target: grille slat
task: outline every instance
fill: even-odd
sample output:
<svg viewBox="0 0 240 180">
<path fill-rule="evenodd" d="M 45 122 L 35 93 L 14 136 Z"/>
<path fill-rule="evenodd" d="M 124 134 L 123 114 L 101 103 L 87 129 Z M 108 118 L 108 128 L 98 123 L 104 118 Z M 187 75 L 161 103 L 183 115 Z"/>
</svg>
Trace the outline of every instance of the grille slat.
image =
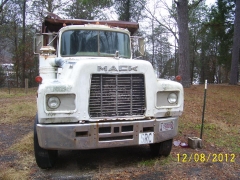
<svg viewBox="0 0 240 180">
<path fill-rule="evenodd" d="M 145 90 L 144 75 L 140 74 L 115 75 L 94 74 L 93 73 L 91 81 L 90 97 L 89 104 L 89 113 L 91 117 L 101 117 L 122 116 L 130 116 L 143 115 L 145 110 Z"/>
</svg>

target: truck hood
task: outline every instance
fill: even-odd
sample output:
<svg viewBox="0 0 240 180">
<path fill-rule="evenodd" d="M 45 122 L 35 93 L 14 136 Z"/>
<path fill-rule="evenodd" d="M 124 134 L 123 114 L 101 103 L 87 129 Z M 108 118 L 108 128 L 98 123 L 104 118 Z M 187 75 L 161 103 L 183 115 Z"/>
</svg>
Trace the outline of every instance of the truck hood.
<svg viewBox="0 0 240 180">
<path fill-rule="evenodd" d="M 120 59 L 112 58 L 89 58 L 85 57 L 87 58 L 72 58 L 64 59 L 64 62 L 58 73 L 58 77 L 59 81 L 62 81 L 67 80 L 69 83 L 69 80 L 80 80 L 78 79 L 82 77 L 82 75 L 91 74 L 149 74 L 153 77 L 157 77 L 154 75 L 154 71 L 151 64 L 147 61 L 141 60 L 134 60 L 126 59 L 118 58 Z M 77 79 L 75 78 L 78 77 Z"/>
</svg>

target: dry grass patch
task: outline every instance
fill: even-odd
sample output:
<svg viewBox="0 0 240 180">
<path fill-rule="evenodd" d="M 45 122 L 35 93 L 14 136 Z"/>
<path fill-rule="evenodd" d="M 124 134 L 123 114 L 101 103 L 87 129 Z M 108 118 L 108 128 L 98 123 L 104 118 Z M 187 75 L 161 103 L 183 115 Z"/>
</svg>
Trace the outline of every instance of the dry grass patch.
<svg viewBox="0 0 240 180">
<path fill-rule="evenodd" d="M 0 179 L 3 180 L 24 180 L 29 179 L 28 173 L 25 171 L 24 170 L 16 171 L 16 169 L 10 168 L 6 168 L 8 169 L 4 169 L 0 170 Z"/>
<path fill-rule="evenodd" d="M 23 88 L 10 88 L 10 92 L 9 94 L 9 89 L 7 88 L 0 88 L 0 99 L 7 98 L 11 98 L 22 97 L 28 95 L 36 95 L 37 89 L 38 88 L 29 88 L 27 94 L 25 93 L 25 89 Z"/>
<path fill-rule="evenodd" d="M 8 132 L 7 135 L 12 135 L 13 137 L 12 141 L 16 141 L 14 134 L 19 133 L 21 138 L 18 138 L 15 144 L 4 150 L 1 154 L 2 158 L 10 156 L 7 154 L 12 154 L 13 160 L 9 161 L 5 161 L 0 164 L 0 179 L 7 180 L 14 180 L 29 179 L 30 170 L 33 165 L 35 161 L 33 155 L 33 132 L 26 134 L 22 137 L 22 130 L 14 133 Z M 7 88 L 3 89 L 0 89 L 0 107 L 1 105 L 0 112 L 1 116 L 0 117 L 0 124 L 7 127 L 11 127 L 11 125 L 15 125 L 19 122 L 19 125 L 23 125 L 20 122 L 25 121 L 31 119 L 35 116 L 36 112 L 36 102 L 35 100 L 36 88 L 30 88 L 27 94 L 24 93 L 24 89 L 16 88 L 10 90 L 10 95 Z M 0 142 L 1 145 L 5 143 Z M 18 127 L 21 129 L 22 127 Z M 11 131 L 11 129 L 8 130 Z"/>
<path fill-rule="evenodd" d="M 240 132 L 240 123 L 239 119 L 240 115 L 240 86 L 220 85 L 209 85 L 207 91 L 206 105 L 205 114 L 204 124 L 203 139 L 204 143 L 215 144 L 216 146 L 223 147 L 227 149 L 231 152 L 240 153 L 240 148 L 238 143 Z M 186 135 L 191 134 L 195 136 L 200 137 L 200 131 L 201 127 L 203 106 L 204 94 L 204 88 L 203 84 L 198 86 L 193 86 L 190 88 L 185 89 L 185 103 L 184 112 L 181 118 L 180 117 L 179 128 L 180 134 Z"/>
<path fill-rule="evenodd" d="M 8 123 L 12 124 L 18 122 L 23 117 L 27 117 L 31 118 L 34 116 L 35 116 L 37 110 L 36 106 L 36 102 L 32 102 L 30 101 L 28 102 L 15 102 L 4 104 L 0 110 L 1 117 L 0 118 L 0 123 Z"/>
<path fill-rule="evenodd" d="M 7 151 L 11 151 L 13 153 L 18 155 L 18 157 L 13 163 L 15 164 L 15 168 L 14 169 L 10 167 L 6 164 L 6 166 L 2 167 L 0 173 L 0 179 L 7 180 L 13 180 L 24 179 L 22 180 L 28 179 L 30 172 L 31 168 L 35 162 L 35 160 L 33 156 L 33 134 L 34 133 L 30 132 L 22 138 L 19 142 L 12 145 Z"/>
<path fill-rule="evenodd" d="M 12 88 L 10 94 L 8 93 L 8 89 L 6 88 L 1 88 L 0 91 L 0 107 L 1 105 L 0 112 L 1 116 L 0 117 L 0 124 L 12 124 L 18 122 L 22 118 L 24 117 L 31 118 L 35 115 L 37 110 L 35 97 L 37 89 L 35 88 L 30 88 L 27 94 L 24 93 L 24 89 L 18 88 Z"/>
<path fill-rule="evenodd" d="M 29 133 L 23 137 L 19 142 L 18 140 L 18 143 L 13 144 L 9 149 L 9 150 L 17 152 L 21 154 L 26 154 L 33 153 L 33 132 L 31 132 Z"/>
</svg>

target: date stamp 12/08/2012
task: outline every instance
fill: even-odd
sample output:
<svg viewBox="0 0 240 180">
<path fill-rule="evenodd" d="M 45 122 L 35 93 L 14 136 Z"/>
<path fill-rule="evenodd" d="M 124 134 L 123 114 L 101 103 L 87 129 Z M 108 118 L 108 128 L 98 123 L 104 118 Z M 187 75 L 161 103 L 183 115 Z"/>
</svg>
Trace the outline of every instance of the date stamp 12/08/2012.
<svg viewBox="0 0 240 180">
<path fill-rule="evenodd" d="M 177 154 L 177 161 L 180 162 L 184 163 L 189 162 L 198 162 L 202 163 L 207 162 L 214 162 L 212 163 L 219 162 L 225 162 L 234 163 L 236 159 L 236 155 L 235 154 L 219 153 L 211 153 L 207 154 L 203 153 L 192 153 L 190 154 L 184 153 L 182 154 Z"/>
</svg>

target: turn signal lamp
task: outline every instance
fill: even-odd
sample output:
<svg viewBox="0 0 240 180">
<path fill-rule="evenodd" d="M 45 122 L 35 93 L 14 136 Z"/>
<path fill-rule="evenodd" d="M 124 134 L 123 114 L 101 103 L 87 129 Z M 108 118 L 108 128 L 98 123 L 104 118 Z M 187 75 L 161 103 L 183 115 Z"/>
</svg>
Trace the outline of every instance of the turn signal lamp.
<svg viewBox="0 0 240 180">
<path fill-rule="evenodd" d="M 42 77 L 41 76 L 37 76 L 36 78 L 35 76 L 35 81 L 40 84 L 41 82 L 42 84 Z"/>
<path fill-rule="evenodd" d="M 180 75 L 176 76 L 176 81 L 180 82 L 182 79 Z"/>
</svg>

